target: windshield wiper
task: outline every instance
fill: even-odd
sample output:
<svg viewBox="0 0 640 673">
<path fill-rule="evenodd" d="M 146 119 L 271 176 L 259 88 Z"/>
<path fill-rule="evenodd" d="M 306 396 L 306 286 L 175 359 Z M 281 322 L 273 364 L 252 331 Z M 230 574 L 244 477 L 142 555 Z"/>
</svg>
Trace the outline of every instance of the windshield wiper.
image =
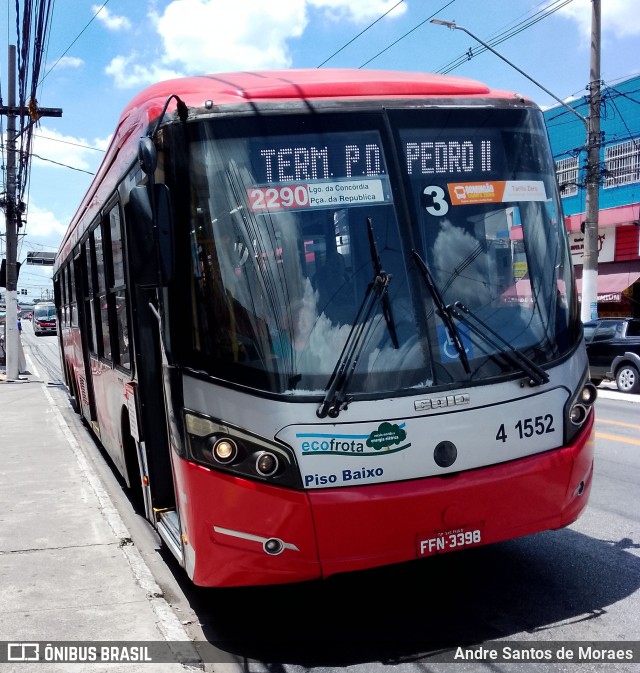
<svg viewBox="0 0 640 673">
<path fill-rule="evenodd" d="M 346 407 L 345 398 L 349 383 L 358 363 L 361 354 L 374 321 L 370 319 L 379 302 L 382 302 L 382 311 L 394 348 L 398 348 L 399 344 L 388 295 L 388 286 L 392 279 L 392 275 L 386 273 L 382 268 L 371 220 L 368 216 L 367 221 L 370 251 L 374 272 L 374 280 L 368 284 L 366 292 L 339 358 L 329 381 L 326 394 L 316 413 L 319 418 L 324 418 L 328 415 L 332 418 L 337 418 L 341 410 Z"/>
<path fill-rule="evenodd" d="M 487 343 L 506 359 L 518 368 L 529 377 L 529 384 L 533 386 L 549 382 L 549 374 L 532 360 L 516 348 L 496 332 L 486 323 L 461 302 L 458 301 L 447 307 L 447 312 L 465 324 L 479 337 Z M 481 330 L 477 325 L 481 326 Z"/>
<path fill-rule="evenodd" d="M 446 306 L 439 290 L 426 264 L 414 248 L 412 254 L 422 274 L 433 300 L 436 305 L 436 311 L 441 318 L 453 344 L 458 354 L 466 373 L 471 373 L 471 370 L 465 348 L 463 344 L 458 330 L 450 314 L 450 307 Z"/>
<path fill-rule="evenodd" d="M 373 230 L 371 217 L 367 217 L 367 223 L 370 253 L 374 271 L 374 278 L 380 277 L 388 280 L 385 284 L 385 288 L 381 295 L 382 311 L 391 339 L 393 345 L 395 349 L 399 349 L 399 343 L 390 301 L 386 288 L 392 278 L 392 274 L 387 274 L 382 268 L 380 257 L 377 248 L 377 244 Z"/>
</svg>

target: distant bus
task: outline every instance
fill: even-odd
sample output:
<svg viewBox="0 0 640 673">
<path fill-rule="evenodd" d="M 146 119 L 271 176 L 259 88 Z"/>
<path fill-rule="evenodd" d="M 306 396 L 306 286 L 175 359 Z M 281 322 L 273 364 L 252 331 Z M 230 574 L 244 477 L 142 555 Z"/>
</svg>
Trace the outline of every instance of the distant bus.
<svg viewBox="0 0 640 673">
<path fill-rule="evenodd" d="M 466 79 L 417 73 L 321 69 L 294 71 L 228 73 L 166 81 L 145 89 L 124 110 L 102 165 L 70 225 L 55 261 L 54 282 L 66 383 L 74 403 L 127 482 L 139 506 L 195 584 L 209 586 L 257 585 L 303 581 L 482 545 L 571 524 L 585 508 L 592 483 L 595 388 L 590 382 L 564 220 L 542 113 L 530 100 Z"/>
<path fill-rule="evenodd" d="M 57 331 L 57 318 L 56 307 L 53 302 L 40 302 L 33 307 L 33 328 L 35 336 L 50 335 L 55 335 Z"/>
</svg>

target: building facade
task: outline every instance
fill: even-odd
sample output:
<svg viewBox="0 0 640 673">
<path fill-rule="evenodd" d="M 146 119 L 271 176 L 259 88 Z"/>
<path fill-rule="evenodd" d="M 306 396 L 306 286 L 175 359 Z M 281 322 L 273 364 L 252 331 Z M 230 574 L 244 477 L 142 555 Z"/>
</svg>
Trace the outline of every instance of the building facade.
<svg viewBox="0 0 640 673">
<path fill-rule="evenodd" d="M 620 82 L 602 85 L 601 126 L 599 207 L 598 230 L 599 251 L 598 262 L 598 317 L 615 316 L 627 316 L 640 317 L 640 75 Z M 586 128 L 583 122 L 563 106 L 558 105 L 546 110 L 544 114 L 554 156 L 579 293 L 581 289 L 584 237 L 583 233 L 586 205 Z M 587 96 L 568 103 L 585 118 L 589 115 L 589 100 Z"/>
</svg>

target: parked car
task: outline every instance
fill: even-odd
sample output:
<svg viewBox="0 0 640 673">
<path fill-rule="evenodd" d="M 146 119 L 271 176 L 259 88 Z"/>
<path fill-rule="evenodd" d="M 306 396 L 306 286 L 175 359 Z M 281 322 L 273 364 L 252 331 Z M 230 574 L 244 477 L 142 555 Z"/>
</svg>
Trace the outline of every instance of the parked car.
<svg viewBox="0 0 640 673">
<path fill-rule="evenodd" d="M 640 319 L 620 317 L 621 318 L 602 318 L 584 323 L 584 331 L 589 362 L 591 381 L 598 386 L 604 379 L 615 380 L 618 390 L 629 393 L 640 393 Z"/>
</svg>

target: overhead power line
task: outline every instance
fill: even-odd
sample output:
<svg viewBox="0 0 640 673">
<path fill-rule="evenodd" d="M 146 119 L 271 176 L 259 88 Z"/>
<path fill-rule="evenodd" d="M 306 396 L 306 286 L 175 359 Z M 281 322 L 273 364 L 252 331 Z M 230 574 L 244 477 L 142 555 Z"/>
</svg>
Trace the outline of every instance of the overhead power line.
<svg viewBox="0 0 640 673">
<path fill-rule="evenodd" d="M 107 152 L 104 149 L 83 144 L 57 138 L 53 138 L 49 136 L 45 136 L 40 134 L 35 134 L 35 137 L 41 138 L 48 141 L 61 143 L 80 148 L 99 152 L 103 153 Z"/>
<path fill-rule="evenodd" d="M 615 110 L 619 117 L 621 122 L 629 135 L 631 141 L 636 149 L 639 145 L 637 138 L 637 133 L 632 133 L 622 113 L 616 104 L 615 99 L 611 94 L 611 90 L 607 90 L 602 97 L 606 109 L 606 101 L 610 101 Z"/>
<path fill-rule="evenodd" d="M 445 9 L 455 2 L 455 0 L 451 0 L 449 2 L 425 19 L 415 26 L 409 31 L 380 51 L 364 63 L 358 67 L 361 69 L 379 56 L 383 53 L 387 51 L 416 30 L 427 22 L 437 14 Z"/>
<path fill-rule="evenodd" d="M 41 156 L 34 153 L 32 153 L 31 156 L 40 159 L 40 160 L 73 170 L 85 173 L 93 176 L 95 173 L 90 171 L 79 168 L 50 159 Z"/>
<path fill-rule="evenodd" d="M 380 16 L 354 37 L 346 43 L 317 66 L 317 69 L 321 67 L 351 44 L 366 32 L 373 26 L 381 20 L 397 7 L 404 2 L 404 0 L 400 0 L 398 2 Z"/>
<path fill-rule="evenodd" d="M 73 46 L 87 29 L 97 16 L 108 3 L 111 0 L 105 0 L 99 8 L 95 12 L 91 19 L 87 23 L 73 40 L 66 49 L 55 62 L 47 71 L 42 78 L 38 84 L 41 84 L 70 50 Z"/>
<path fill-rule="evenodd" d="M 521 33 L 549 16 L 573 1 L 574 0 L 553 0 L 553 2 L 524 20 L 518 23 L 511 28 L 504 30 L 486 41 L 491 46 L 495 46 Z M 436 71 L 441 74 L 448 74 L 475 56 L 487 51 L 487 48 L 482 46 L 470 47 L 468 50 Z"/>
</svg>

